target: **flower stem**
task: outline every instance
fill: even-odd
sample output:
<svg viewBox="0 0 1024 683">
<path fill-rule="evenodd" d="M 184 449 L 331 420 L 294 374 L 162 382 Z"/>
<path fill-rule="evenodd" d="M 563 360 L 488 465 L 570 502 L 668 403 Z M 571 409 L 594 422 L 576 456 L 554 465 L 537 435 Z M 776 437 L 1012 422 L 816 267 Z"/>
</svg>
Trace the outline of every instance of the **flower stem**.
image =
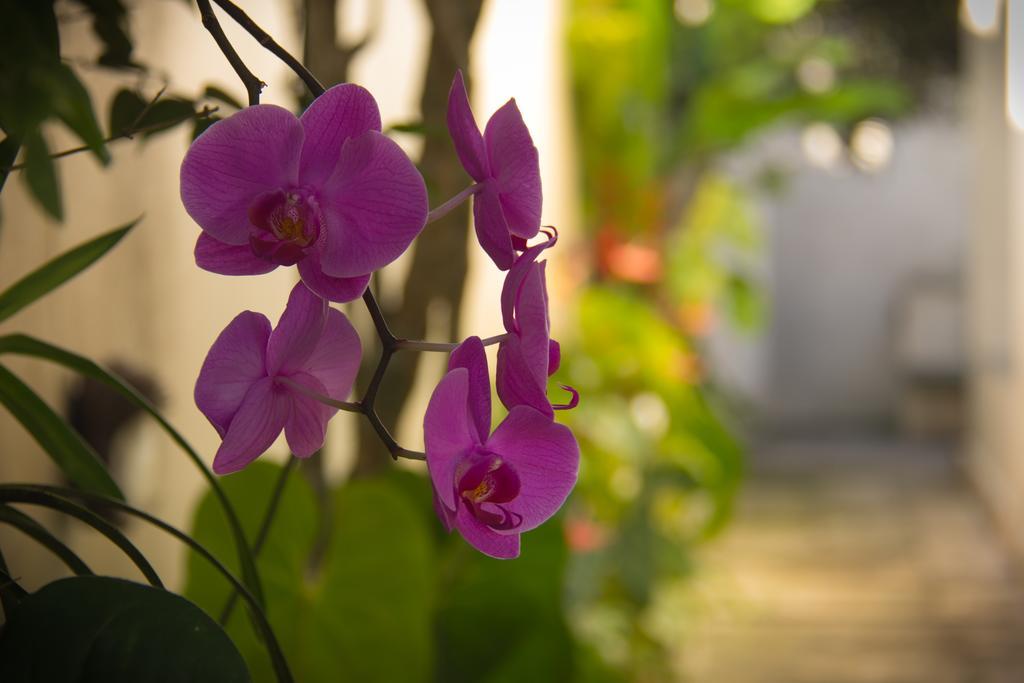
<svg viewBox="0 0 1024 683">
<path fill-rule="evenodd" d="M 442 352 L 447 353 L 452 351 L 459 346 L 459 343 L 451 342 L 434 342 L 418 340 L 410 340 L 400 339 L 395 341 L 394 347 L 397 349 L 403 349 L 427 352 Z M 502 342 L 508 337 L 508 333 L 504 333 L 486 338 L 482 340 L 483 346 L 488 346 Z"/>
<path fill-rule="evenodd" d="M 478 183 L 474 183 L 466 188 L 444 203 L 430 211 L 426 220 L 427 225 L 442 218 L 460 205 L 472 195 L 482 190 L 483 186 Z"/>
<path fill-rule="evenodd" d="M 286 386 L 295 391 L 321 403 L 337 409 L 349 412 L 364 413 L 365 411 L 362 403 L 358 402 L 349 402 L 336 400 L 318 393 L 295 381 L 287 377 L 276 377 L 275 381 Z"/>
<path fill-rule="evenodd" d="M 252 546 L 252 554 L 254 558 L 258 557 L 265 542 L 283 494 L 289 476 L 297 461 L 296 457 L 290 457 L 285 464 L 275 484 L 271 497 Z M 238 590 L 233 589 L 221 612 L 218 620 L 221 626 L 226 626 L 239 596 Z"/>
</svg>

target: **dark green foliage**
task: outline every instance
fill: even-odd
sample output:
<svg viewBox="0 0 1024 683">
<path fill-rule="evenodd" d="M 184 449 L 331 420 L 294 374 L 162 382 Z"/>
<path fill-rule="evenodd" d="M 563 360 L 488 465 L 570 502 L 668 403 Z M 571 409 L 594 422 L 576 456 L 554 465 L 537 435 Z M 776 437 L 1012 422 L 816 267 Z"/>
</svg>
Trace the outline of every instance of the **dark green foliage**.
<svg viewBox="0 0 1024 683">
<path fill-rule="evenodd" d="M 221 628 L 194 605 L 176 594 L 119 579 L 85 576 L 56 581 L 22 600 L 10 615 L 0 640 L 0 679 L 8 683 L 73 683 L 81 682 L 124 683 L 154 682 L 167 683 L 239 683 L 250 680 L 244 661 Z"/>
</svg>

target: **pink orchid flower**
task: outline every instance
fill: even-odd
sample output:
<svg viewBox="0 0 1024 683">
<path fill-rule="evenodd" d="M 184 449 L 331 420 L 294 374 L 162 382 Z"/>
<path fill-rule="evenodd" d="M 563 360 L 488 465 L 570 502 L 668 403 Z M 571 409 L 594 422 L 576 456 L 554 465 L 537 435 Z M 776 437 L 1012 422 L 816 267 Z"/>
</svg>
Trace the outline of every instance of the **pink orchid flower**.
<svg viewBox="0 0 1024 683">
<path fill-rule="evenodd" d="M 497 357 L 496 382 L 497 395 L 509 410 L 518 405 L 527 405 L 548 416 L 552 416 L 555 409 L 572 409 L 578 404 L 579 396 L 575 389 L 566 385 L 560 385 L 572 394 L 569 404 L 552 405 L 547 395 L 547 379 L 558 370 L 560 362 L 560 345 L 550 337 L 549 308 L 545 275 L 546 261 L 536 262 L 541 252 L 555 244 L 558 235 L 552 234 L 547 241 L 528 248 L 516 261 L 506 276 L 501 295 L 501 306 L 504 326 L 508 334 L 500 344 Z"/>
<path fill-rule="evenodd" d="M 483 345 L 479 337 L 470 337 L 452 352 L 448 372 L 433 392 L 424 419 L 426 459 L 434 490 L 436 511 L 448 530 L 456 528 L 467 541 L 481 552 L 496 558 L 513 558 L 519 556 L 520 534 L 535 528 L 555 514 L 567 498 L 577 479 L 580 454 L 577 442 L 569 429 L 529 406 L 516 406 L 491 434 L 491 404 L 487 362 Z"/>
<path fill-rule="evenodd" d="M 461 71 L 455 76 L 449 95 L 447 122 L 449 132 L 462 165 L 478 186 L 473 202 L 474 224 L 479 243 L 500 270 L 509 270 L 515 258 L 515 246 L 538 234 L 541 219 L 542 195 L 538 153 L 514 99 L 510 100 L 491 116 L 482 136 L 473 115 Z"/>
<path fill-rule="evenodd" d="M 217 430 L 223 441 L 214 458 L 213 469 L 217 474 L 229 474 L 243 468 L 267 450 L 283 430 L 292 452 L 299 457 L 307 457 L 323 446 L 327 422 L 338 411 L 311 398 L 312 394 L 345 401 L 352 388 L 361 359 L 361 345 L 357 334 L 343 313 L 331 308 L 301 282 L 295 285 L 277 327 L 272 332 L 269 320 L 261 314 L 246 310 L 235 317 L 214 342 L 204 362 L 195 387 L 195 403 Z"/>
<path fill-rule="evenodd" d="M 253 105 L 210 127 L 191 146 L 181 166 L 181 197 L 188 214 L 203 228 L 194 251 L 197 264 L 208 271 L 228 275 L 262 274 L 281 266 L 297 265 L 303 283 L 323 298 L 341 303 L 361 296 L 373 271 L 398 258 L 423 228 L 427 213 L 427 195 L 422 177 L 398 145 L 381 134 L 381 122 L 376 102 L 367 90 L 355 85 L 341 84 L 326 91 L 299 117 L 276 105 Z"/>
</svg>

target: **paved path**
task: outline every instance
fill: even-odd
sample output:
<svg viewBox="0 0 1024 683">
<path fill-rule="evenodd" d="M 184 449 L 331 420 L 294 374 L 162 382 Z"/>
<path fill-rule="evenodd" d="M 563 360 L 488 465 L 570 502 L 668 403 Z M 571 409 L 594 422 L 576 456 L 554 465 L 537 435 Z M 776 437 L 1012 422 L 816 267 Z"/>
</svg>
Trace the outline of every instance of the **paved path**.
<svg viewBox="0 0 1024 683">
<path fill-rule="evenodd" d="M 682 648 L 686 681 L 704 683 L 1024 683 L 1024 583 L 1016 573 L 989 518 L 948 453 L 936 449 L 893 444 L 819 443 L 777 447 L 756 455 L 733 525 L 702 554 L 700 576 L 692 586 L 693 620 Z"/>
</svg>

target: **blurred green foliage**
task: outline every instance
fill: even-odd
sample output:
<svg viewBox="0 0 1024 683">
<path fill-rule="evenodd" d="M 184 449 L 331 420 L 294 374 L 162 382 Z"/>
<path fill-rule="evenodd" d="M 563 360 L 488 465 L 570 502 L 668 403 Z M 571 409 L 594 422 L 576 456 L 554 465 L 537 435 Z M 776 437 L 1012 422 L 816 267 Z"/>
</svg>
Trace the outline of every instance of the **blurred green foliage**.
<svg viewBox="0 0 1024 683">
<path fill-rule="evenodd" d="M 693 547 L 719 530 L 727 520 L 743 469 L 742 439 L 723 410 L 704 360 L 705 338 L 723 320 L 741 330 L 756 331 L 768 316 L 768 305 L 757 279 L 756 263 L 762 244 L 753 193 L 784 186 L 784 177 L 762 176 L 761 187 L 746 186 L 722 170 L 725 157 L 774 125 L 820 121 L 844 131 L 867 116 L 895 117 L 907 109 L 909 97 L 896 82 L 863 76 L 858 46 L 842 35 L 823 31 L 821 11 L 830 3 L 801 0 L 571 0 L 568 33 L 584 222 L 591 244 L 589 273 L 579 287 L 575 335 L 563 343 L 565 372 L 583 395 L 579 408 L 566 414 L 584 449 L 580 484 L 568 512 L 570 610 L 576 635 L 605 663 L 630 680 L 669 680 L 679 644 L 651 625 L 652 598 L 692 572 Z"/>
</svg>

